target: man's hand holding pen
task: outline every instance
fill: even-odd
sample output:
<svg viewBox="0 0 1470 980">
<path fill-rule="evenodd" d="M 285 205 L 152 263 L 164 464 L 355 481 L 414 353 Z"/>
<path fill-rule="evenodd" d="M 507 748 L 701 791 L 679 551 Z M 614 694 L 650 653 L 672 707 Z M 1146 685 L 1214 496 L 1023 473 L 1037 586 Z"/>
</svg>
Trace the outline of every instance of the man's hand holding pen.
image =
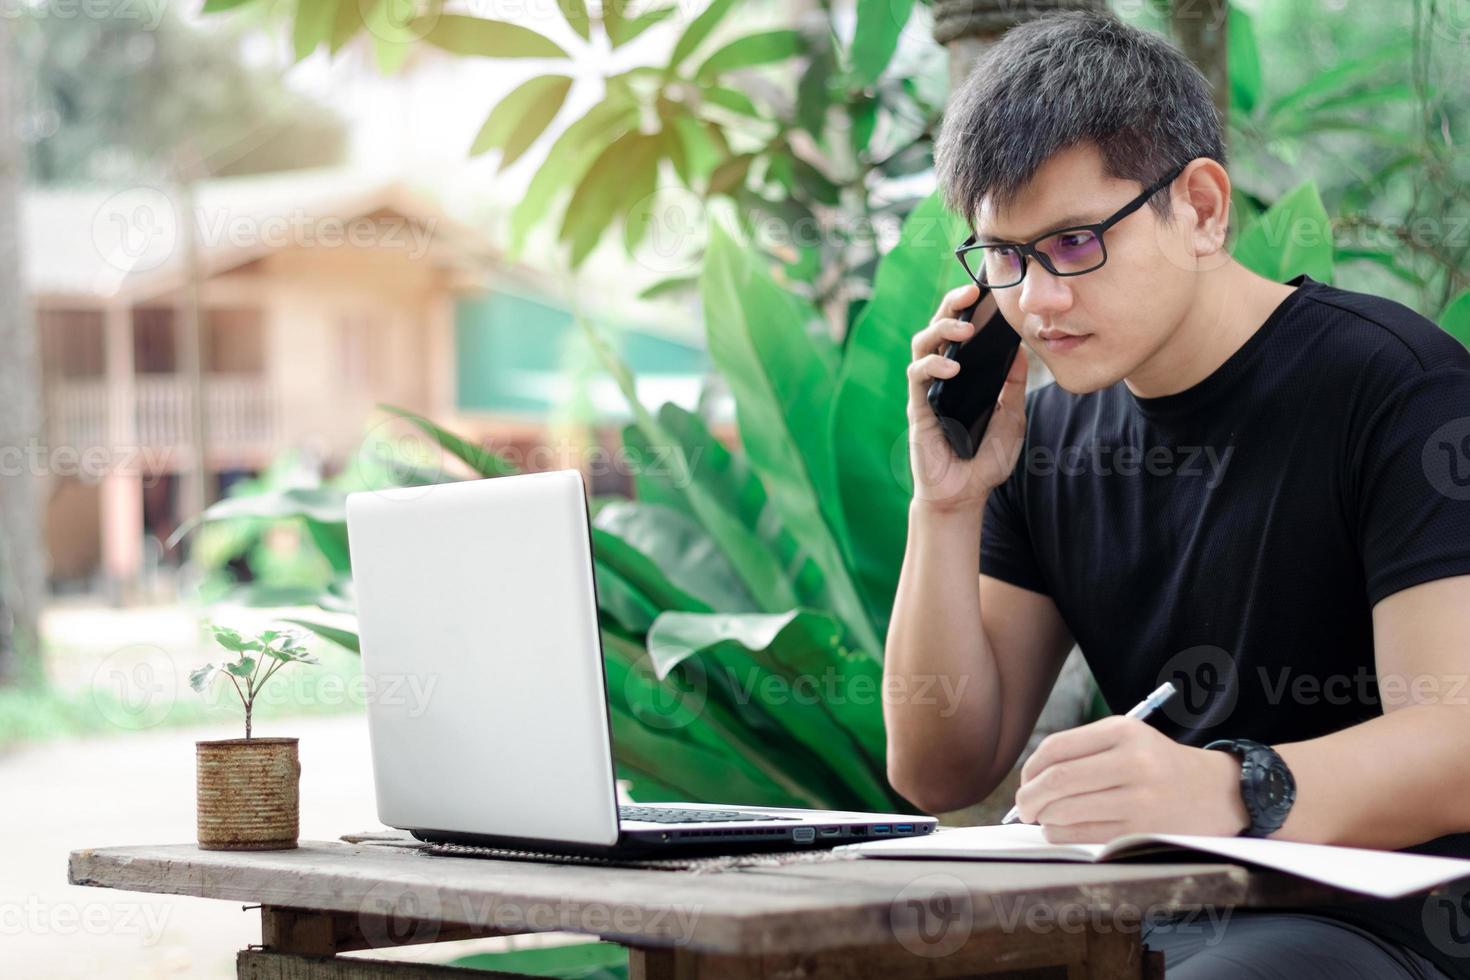
<svg viewBox="0 0 1470 980">
<path fill-rule="evenodd" d="M 1137 717 L 1114 716 L 1046 737 L 1023 766 L 1015 801 L 1022 821 L 1041 824 L 1046 839 L 1053 843 L 1101 843 L 1127 833 L 1148 832 L 1235 836 L 1251 823 L 1240 794 L 1240 764 L 1231 754 L 1180 744 Z"/>
</svg>

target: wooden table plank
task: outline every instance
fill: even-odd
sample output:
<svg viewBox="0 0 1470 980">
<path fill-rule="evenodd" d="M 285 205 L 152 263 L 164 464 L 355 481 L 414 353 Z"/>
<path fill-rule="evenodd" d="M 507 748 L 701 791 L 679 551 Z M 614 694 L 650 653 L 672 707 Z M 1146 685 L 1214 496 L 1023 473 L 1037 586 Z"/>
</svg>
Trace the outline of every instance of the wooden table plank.
<svg viewBox="0 0 1470 980">
<path fill-rule="evenodd" d="M 1007 862 L 841 860 L 694 873 L 424 855 L 409 847 L 304 840 L 297 850 L 260 852 L 202 851 L 192 844 L 82 849 L 69 856 L 71 883 L 351 914 L 369 919 L 387 914 L 423 921 L 521 931 L 573 931 L 644 947 L 677 947 L 713 953 L 771 955 L 894 943 L 894 912 L 917 894 L 951 893 L 969 903 L 972 930 L 1017 929 L 1015 915 L 1039 908 L 1053 915 L 1087 909 L 1104 916 L 1112 910 L 1330 901 L 1342 894 L 1309 883 L 1226 864 L 1087 864 Z"/>
</svg>

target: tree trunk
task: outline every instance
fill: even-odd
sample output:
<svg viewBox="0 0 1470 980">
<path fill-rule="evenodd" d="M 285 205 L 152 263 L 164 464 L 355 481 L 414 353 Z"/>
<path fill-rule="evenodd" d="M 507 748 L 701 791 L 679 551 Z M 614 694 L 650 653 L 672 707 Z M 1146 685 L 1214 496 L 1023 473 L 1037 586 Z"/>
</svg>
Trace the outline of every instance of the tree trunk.
<svg viewBox="0 0 1470 980">
<path fill-rule="evenodd" d="M 1050 13 L 1067 10 L 1107 10 L 1106 0 L 1032 0 L 1026 3 L 1018 3 L 1013 0 L 934 0 L 934 39 L 946 47 L 950 56 L 950 90 L 957 90 L 980 57 L 1010 28 Z"/>
<path fill-rule="evenodd" d="M 41 418 L 40 373 L 35 332 L 21 273 L 19 201 L 23 155 L 17 137 L 14 62 L 14 18 L 0 18 L 0 353 L 0 483 L 0 685 L 35 679 L 39 672 L 39 616 L 44 594 L 46 561 L 41 529 L 41 488 L 44 475 L 33 463 L 46 459 L 34 451 L 40 444 Z"/>
<path fill-rule="evenodd" d="M 1176 1 L 1171 8 L 1171 28 L 1181 49 L 1200 70 L 1210 84 L 1214 100 L 1222 125 L 1228 121 L 1229 103 L 1229 80 L 1227 54 L 1227 28 L 1228 0 L 1191 0 L 1187 2 Z"/>
</svg>

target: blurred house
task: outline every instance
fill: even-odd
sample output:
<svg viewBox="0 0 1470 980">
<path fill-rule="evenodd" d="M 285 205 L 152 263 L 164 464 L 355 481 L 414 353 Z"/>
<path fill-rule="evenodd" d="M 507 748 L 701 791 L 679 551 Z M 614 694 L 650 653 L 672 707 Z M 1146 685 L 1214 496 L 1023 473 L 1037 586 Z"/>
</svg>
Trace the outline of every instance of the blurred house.
<svg viewBox="0 0 1470 980">
<path fill-rule="evenodd" d="M 403 184 L 341 171 L 304 171 L 194 184 L 191 205 L 155 187 L 113 191 L 30 190 L 22 202 L 24 268 L 42 349 L 45 443 L 31 452 L 50 480 L 46 527 L 54 582 L 104 583 L 125 593 L 144 567 L 160 561 L 163 541 L 190 513 L 189 500 L 216 500 L 231 480 L 257 472 L 287 448 L 304 453 L 330 470 L 355 453 L 378 403 L 401 405 L 501 446 L 531 447 L 543 438 L 550 409 L 569 396 L 551 353 L 572 323 L 538 273 L 506 261 L 476 233 Z M 692 404 L 705 368 L 703 351 L 679 342 L 650 339 L 654 384 L 665 367 L 680 401 Z M 201 375 L 188 371 L 194 343 L 200 352 Z M 204 436 L 194 438 L 196 394 Z M 192 232 L 177 216 L 194 213 Z"/>
</svg>

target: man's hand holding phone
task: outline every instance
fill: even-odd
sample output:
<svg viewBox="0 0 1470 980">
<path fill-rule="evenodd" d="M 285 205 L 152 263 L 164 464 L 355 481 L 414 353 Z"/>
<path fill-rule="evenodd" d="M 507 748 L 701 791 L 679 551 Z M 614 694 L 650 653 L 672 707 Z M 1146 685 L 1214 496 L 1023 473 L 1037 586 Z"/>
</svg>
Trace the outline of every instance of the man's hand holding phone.
<svg viewBox="0 0 1470 980">
<path fill-rule="evenodd" d="M 991 490 L 1008 478 L 1020 453 L 1024 435 L 1027 358 L 1024 349 L 1018 349 L 978 447 L 972 458 L 961 458 L 954 449 L 929 401 L 929 389 L 935 379 L 956 379 L 962 365 L 942 353 L 951 341 L 965 343 L 997 314 L 994 296 L 987 293 L 980 301 L 969 323 L 959 318 L 961 312 L 976 302 L 980 287 L 972 283 L 949 291 L 928 325 L 912 337 L 912 361 L 908 367 L 908 405 L 910 464 L 913 473 L 915 501 L 945 511 L 978 510 Z"/>
</svg>

